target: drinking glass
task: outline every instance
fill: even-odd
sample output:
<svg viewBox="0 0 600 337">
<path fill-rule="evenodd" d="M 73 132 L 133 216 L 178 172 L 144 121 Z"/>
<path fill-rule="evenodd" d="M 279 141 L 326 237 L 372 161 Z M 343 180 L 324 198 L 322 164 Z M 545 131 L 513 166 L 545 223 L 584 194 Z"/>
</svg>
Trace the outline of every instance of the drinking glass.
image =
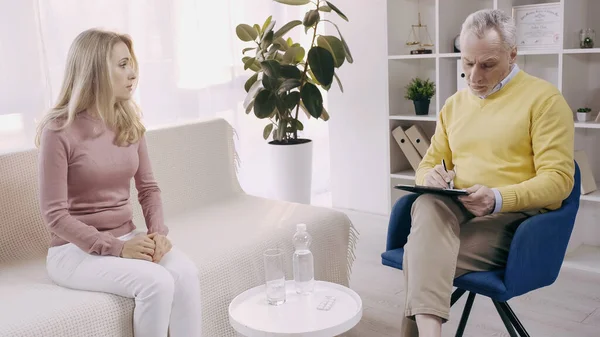
<svg viewBox="0 0 600 337">
<path fill-rule="evenodd" d="M 264 252 L 265 275 L 266 287 L 266 294 L 267 300 L 270 305 L 280 305 L 286 302 L 286 294 L 285 281 L 283 251 L 280 249 L 269 249 Z"/>
</svg>

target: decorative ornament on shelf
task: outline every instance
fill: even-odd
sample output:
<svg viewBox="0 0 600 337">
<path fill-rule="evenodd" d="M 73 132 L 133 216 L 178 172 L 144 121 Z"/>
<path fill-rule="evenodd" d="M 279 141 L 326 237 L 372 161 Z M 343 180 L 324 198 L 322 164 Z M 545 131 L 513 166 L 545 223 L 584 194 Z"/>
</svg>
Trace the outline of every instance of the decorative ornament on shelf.
<svg viewBox="0 0 600 337">
<path fill-rule="evenodd" d="M 410 54 L 432 54 L 433 50 L 426 47 L 433 47 L 434 45 L 428 31 L 427 25 L 422 24 L 421 17 L 421 13 L 419 9 L 418 14 L 418 24 L 411 25 L 411 27 L 408 38 L 405 44 L 410 47 L 417 46 L 419 47 L 417 49 L 411 50 Z"/>
<path fill-rule="evenodd" d="M 250 70 L 252 74 L 243 86 L 247 94 L 243 106 L 248 115 L 253 111 L 255 116 L 266 121 L 262 136 L 266 140 L 273 138 L 268 143 L 270 151 L 270 179 L 273 189 L 273 198 L 300 203 L 310 203 L 312 168 L 312 140 L 299 137 L 298 132 L 304 130 L 304 126 L 299 117 L 300 109 L 308 117 L 328 121 L 329 115 L 324 106 L 321 90 L 329 91 L 335 81 L 341 92 L 343 92 L 342 84 L 336 72 L 344 63 L 354 63 L 349 48 L 336 23 L 322 18 L 320 13 L 334 13 L 345 21 L 350 21 L 332 2 L 321 0 L 273 0 L 281 4 L 293 6 L 310 5 L 302 20 L 292 20 L 275 30 L 275 22 L 270 15 L 262 25 L 239 24 L 236 28 L 236 33 L 239 39 L 245 42 L 250 42 L 250 46 L 242 50 L 244 70 Z M 302 26 L 304 32 L 310 36 L 312 42 L 304 46 L 285 36 L 297 26 Z M 317 34 L 319 23 L 328 23 L 335 27 L 338 36 L 321 34 Z"/>
<path fill-rule="evenodd" d="M 588 28 L 586 29 L 582 29 L 580 32 L 580 48 L 594 48 L 595 33 L 594 29 Z"/>
<path fill-rule="evenodd" d="M 590 121 L 592 120 L 591 109 L 586 107 L 587 108 L 581 108 L 577 109 L 577 120 L 580 122 L 585 122 Z"/>
<path fill-rule="evenodd" d="M 410 83 L 406 87 L 406 91 L 405 98 L 413 101 L 414 106 L 416 115 L 426 115 L 429 113 L 429 109 L 431 97 L 433 97 L 435 93 L 435 83 L 427 79 L 424 80 L 418 77 L 412 79 Z"/>
</svg>

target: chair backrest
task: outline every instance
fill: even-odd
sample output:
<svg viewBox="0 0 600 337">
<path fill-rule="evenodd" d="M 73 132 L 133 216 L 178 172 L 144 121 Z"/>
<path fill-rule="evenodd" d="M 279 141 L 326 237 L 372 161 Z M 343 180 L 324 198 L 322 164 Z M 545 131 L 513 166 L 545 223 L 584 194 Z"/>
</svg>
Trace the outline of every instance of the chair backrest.
<svg viewBox="0 0 600 337">
<path fill-rule="evenodd" d="M 179 125 L 148 131 L 146 137 L 155 176 L 162 191 L 162 197 L 166 217 L 215 201 L 242 193 L 236 174 L 236 154 L 234 149 L 233 130 L 230 124 L 223 119 L 218 118 Z M 31 149 L 24 151 L 0 155 L 0 244 L 0 265 L 44 256 L 47 251 L 50 237 L 41 217 L 39 205 L 38 166 L 38 149 Z M 134 221 L 138 227 L 145 227 L 144 219 L 137 198 L 137 192 L 132 178 L 130 199 L 134 212 Z"/>
<path fill-rule="evenodd" d="M 572 216 L 574 220 L 579 208 L 580 201 L 581 195 L 581 176 L 579 167 L 576 161 L 575 162 L 574 184 L 571 192 L 567 198 L 562 202 L 561 208 L 556 211 L 567 213 Z"/>
</svg>

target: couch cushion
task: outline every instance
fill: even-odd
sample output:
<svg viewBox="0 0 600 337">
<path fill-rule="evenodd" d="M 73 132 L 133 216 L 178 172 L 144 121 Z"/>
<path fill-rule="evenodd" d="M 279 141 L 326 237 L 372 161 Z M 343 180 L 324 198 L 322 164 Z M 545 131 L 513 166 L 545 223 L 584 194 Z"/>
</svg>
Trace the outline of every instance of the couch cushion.
<svg viewBox="0 0 600 337">
<path fill-rule="evenodd" d="M 68 289 L 56 285 L 47 277 L 44 259 L 32 260 L 16 266 L 4 266 L 0 272 L 0 336 L 14 337 L 83 336 L 103 337 L 110 336 L 132 336 L 132 316 L 134 304 L 133 300 L 110 294 L 79 291 Z"/>
<path fill-rule="evenodd" d="M 264 271 L 262 254 L 267 248 L 278 247 L 286 252 L 286 279 L 292 279 L 292 238 L 297 223 L 306 223 L 313 240 L 311 247 L 315 261 L 315 279 L 323 280 L 348 285 L 356 234 L 350 220 L 344 213 L 330 209 L 270 200 L 246 195 L 241 195 L 223 202 L 206 205 L 195 211 L 184 213 L 166 220 L 170 230 L 169 236 L 173 243 L 189 255 L 200 270 L 204 334 L 208 336 L 229 336 L 235 334 L 228 322 L 228 304 L 239 293 L 264 282 Z M 15 266 L 3 266 L 0 277 L 0 336 L 65 336 L 132 336 L 132 316 L 134 304 L 133 300 L 109 294 L 72 290 L 55 285 L 47 276 L 44 259 L 38 259 Z"/>
</svg>

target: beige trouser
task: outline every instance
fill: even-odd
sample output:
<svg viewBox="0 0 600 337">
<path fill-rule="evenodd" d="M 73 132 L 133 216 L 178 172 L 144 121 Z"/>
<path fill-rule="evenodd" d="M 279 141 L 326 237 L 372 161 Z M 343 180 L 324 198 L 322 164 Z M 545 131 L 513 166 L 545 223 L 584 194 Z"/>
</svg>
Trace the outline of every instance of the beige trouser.
<svg viewBox="0 0 600 337">
<path fill-rule="evenodd" d="M 402 337 L 418 336 L 415 318 L 416 314 L 430 314 L 440 317 L 444 323 L 449 319 L 451 294 L 453 290 L 453 279 L 472 271 L 484 271 L 505 266 L 512 237 L 518 225 L 527 218 L 539 212 L 498 213 L 476 218 L 458 202 L 449 197 L 425 194 L 417 198 L 411 209 L 412 221 L 411 229 L 405 249 L 403 261 L 403 271 L 405 279 L 405 292 L 406 296 L 405 313 L 402 324 Z"/>
</svg>

